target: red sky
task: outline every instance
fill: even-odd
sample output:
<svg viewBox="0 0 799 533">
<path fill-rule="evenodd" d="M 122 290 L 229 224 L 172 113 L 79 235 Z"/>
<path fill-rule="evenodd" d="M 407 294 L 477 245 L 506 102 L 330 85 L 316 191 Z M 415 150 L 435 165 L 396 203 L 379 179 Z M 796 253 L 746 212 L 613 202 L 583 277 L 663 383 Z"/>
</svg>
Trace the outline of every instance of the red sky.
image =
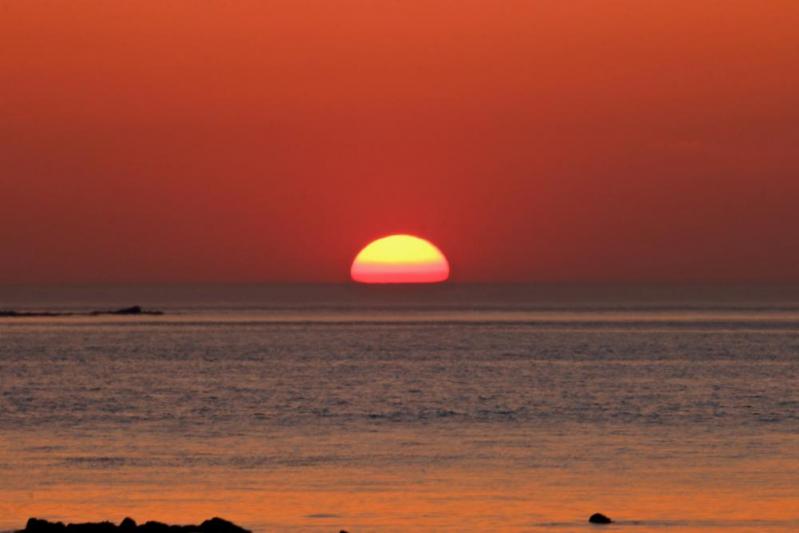
<svg viewBox="0 0 799 533">
<path fill-rule="evenodd" d="M 368 240 L 393 232 L 413 232 L 434 241 L 450 257 L 454 279 L 465 281 L 799 281 L 799 1 L 454 1 L 366 0 L 214 1 L 0 0 L 0 282 L 345 281 L 351 259 Z"/>
</svg>

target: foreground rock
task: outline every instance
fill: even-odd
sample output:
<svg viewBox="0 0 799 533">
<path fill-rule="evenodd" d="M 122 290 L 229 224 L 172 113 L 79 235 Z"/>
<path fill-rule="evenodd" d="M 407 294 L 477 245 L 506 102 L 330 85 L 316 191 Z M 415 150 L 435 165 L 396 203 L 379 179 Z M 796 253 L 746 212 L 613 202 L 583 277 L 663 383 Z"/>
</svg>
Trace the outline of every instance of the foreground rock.
<svg viewBox="0 0 799 533">
<path fill-rule="evenodd" d="M 593 524 L 609 524 L 613 522 L 609 517 L 601 513 L 595 513 L 589 517 L 588 521 Z"/>
<path fill-rule="evenodd" d="M 229 521 L 216 517 L 205 521 L 199 525 L 170 525 L 158 522 L 152 521 L 139 525 L 131 518 L 125 518 L 118 526 L 110 522 L 67 524 L 60 522 L 52 522 L 35 518 L 30 518 L 27 523 L 26 528 L 17 533 L 131 533 L 135 532 L 146 533 L 251 533 L 251 532 Z"/>
</svg>

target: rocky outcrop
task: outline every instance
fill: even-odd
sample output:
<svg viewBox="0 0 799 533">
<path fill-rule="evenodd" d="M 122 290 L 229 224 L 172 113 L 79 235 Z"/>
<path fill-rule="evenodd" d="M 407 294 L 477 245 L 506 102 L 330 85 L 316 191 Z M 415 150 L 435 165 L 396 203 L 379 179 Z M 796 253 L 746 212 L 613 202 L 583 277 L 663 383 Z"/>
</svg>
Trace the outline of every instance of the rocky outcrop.
<svg viewBox="0 0 799 533">
<path fill-rule="evenodd" d="M 594 513 L 588 518 L 589 523 L 596 524 L 608 524 L 613 523 L 613 520 L 607 516 L 601 513 Z"/>
<path fill-rule="evenodd" d="M 89 316 L 116 315 L 163 315 L 164 313 L 158 310 L 150 310 L 144 309 L 140 306 L 136 305 L 114 310 L 98 310 L 87 312 L 72 312 L 66 311 L 62 312 L 52 311 L 28 311 L 0 310 L 0 317 L 44 317 Z"/>
<path fill-rule="evenodd" d="M 160 315 L 164 313 L 160 311 L 145 310 L 140 306 L 136 305 L 134 306 L 128 307 L 110 311 L 95 311 L 90 314 L 94 315 Z"/>
<path fill-rule="evenodd" d="M 61 522 L 55 522 L 34 518 L 29 519 L 25 528 L 17 533 L 250 533 L 249 531 L 229 521 L 216 517 L 205 521 L 198 525 L 169 525 L 161 522 L 151 521 L 138 525 L 132 518 L 125 518 L 118 526 L 110 522 L 65 524 Z"/>
</svg>

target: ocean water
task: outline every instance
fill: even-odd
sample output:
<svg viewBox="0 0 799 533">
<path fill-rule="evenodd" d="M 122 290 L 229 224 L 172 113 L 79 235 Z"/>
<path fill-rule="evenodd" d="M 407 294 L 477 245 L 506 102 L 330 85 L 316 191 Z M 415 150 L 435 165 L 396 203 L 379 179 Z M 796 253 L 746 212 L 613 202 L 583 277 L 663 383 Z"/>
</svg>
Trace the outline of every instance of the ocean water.
<svg viewBox="0 0 799 533">
<path fill-rule="evenodd" d="M 208 286 L 130 287 L 0 287 L 0 309 L 83 312 L 138 304 L 166 312 L 161 316 L 85 316 L 0 318 L 0 531 L 22 527 L 29 516 L 70 521 L 138 519 L 190 523 L 219 515 L 257 531 L 486 530 L 591 531 L 586 518 L 598 510 L 619 521 L 607 531 L 798 531 L 799 520 L 799 287 L 446 285 L 419 287 L 368 287 L 348 285 Z"/>
</svg>

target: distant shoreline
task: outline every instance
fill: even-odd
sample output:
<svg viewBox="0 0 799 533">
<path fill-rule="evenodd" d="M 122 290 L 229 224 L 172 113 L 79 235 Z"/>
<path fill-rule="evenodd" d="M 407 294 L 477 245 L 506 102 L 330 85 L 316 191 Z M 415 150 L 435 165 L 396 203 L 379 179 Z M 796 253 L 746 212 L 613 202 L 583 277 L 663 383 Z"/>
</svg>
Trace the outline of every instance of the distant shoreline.
<svg viewBox="0 0 799 533">
<path fill-rule="evenodd" d="M 165 312 L 158 310 L 146 310 L 137 305 L 129 307 L 112 310 L 97 310 L 86 312 L 74 312 L 68 311 L 62 312 L 46 311 L 38 312 L 34 311 L 32 312 L 9 310 L 0 310 L 0 318 L 47 317 L 89 316 L 105 316 L 110 315 L 114 316 L 121 315 L 127 316 L 134 315 L 146 315 L 150 316 L 157 315 L 163 315 Z"/>
</svg>

